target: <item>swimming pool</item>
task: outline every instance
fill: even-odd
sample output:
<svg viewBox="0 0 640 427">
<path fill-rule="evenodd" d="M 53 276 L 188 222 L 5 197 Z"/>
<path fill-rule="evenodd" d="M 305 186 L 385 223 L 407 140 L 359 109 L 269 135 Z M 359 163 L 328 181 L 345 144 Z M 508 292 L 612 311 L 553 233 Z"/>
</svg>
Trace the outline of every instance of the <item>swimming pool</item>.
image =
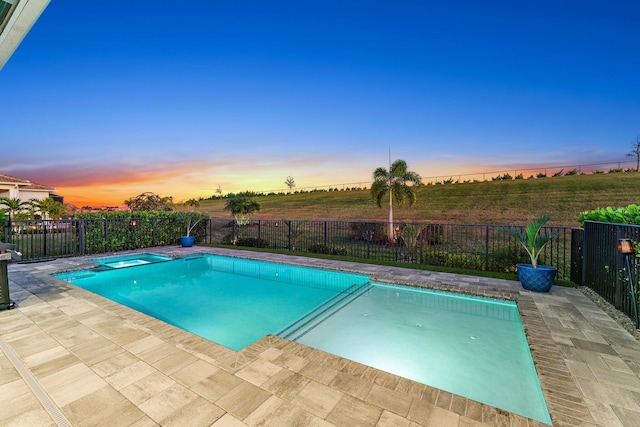
<svg viewBox="0 0 640 427">
<path fill-rule="evenodd" d="M 465 296 L 373 282 L 366 276 L 210 255 L 182 257 L 173 261 L 100 271 L 87 270 L 55 276 L 238 351 L 268 334 L 275 334 L 344 357 L 549 424 L 550 420 L 516 306 L 511 302 Z"/>
</svg>

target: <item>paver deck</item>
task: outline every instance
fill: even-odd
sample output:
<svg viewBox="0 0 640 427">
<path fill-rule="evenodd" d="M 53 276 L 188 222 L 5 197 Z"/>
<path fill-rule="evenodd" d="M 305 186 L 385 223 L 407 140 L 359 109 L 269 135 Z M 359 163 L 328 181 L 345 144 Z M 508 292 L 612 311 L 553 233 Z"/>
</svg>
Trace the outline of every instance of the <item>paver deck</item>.
<svg viewBox="0 0 640 427">
<path fill-rule="evenodd" d="M 10 296 L 17 304 L 16 309 L 0 311 L 0 426 L 234 426 L 540 426 L 544 424 L 274 336 L 267 336 L 238 353 L 52 277 L 52 273 L 89 268 L 89 257 L 76 257 L 29 264 L 9 264 Z M 167 247 L 145 251 L 172 255 L 205 252 L 363 273 L 380 280 L 511 299 L 517 302 L 545 398 L 555 426 L 640 426 L 640 343 L 577 289 L 553 287 L 550 293 L 540 294 L 523 290 L 518 282 L 274 254 L 197 247 L 189 248 Z"/>
</svg>

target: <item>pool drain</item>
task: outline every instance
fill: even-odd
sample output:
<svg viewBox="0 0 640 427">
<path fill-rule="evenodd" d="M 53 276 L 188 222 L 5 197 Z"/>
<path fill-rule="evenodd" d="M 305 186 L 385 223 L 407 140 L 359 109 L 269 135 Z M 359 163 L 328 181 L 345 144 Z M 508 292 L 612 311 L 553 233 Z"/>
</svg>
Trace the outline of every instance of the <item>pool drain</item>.
<svg viewBox="0 0 640 427">
<path fill-rule="evenodd" d="M 72 425 L 62 412 L 40 385 L 32 374 L 24 365 L 10 347 L 0 338 L 0 348 L 6 355 L 9 360 L 38 399 L 48 413 L 59 427 L 72 427 Z"/>
</svg>

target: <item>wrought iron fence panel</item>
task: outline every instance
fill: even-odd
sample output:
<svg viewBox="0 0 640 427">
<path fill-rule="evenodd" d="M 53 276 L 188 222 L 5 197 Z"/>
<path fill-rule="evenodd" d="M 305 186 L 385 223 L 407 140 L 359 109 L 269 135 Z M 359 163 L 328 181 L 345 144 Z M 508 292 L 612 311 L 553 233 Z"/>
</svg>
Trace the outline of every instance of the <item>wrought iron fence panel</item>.
<svg viewBox="0 0 640 427">
<path fill-rule="evenodd" d="M 22 253 L 27 259 L 36 258 L 44 258 L 68 256 L 77 254 L 77 246 L 78 242 L 76 230 L 72 220 L 14 220 L 5 222 L 4 233 L 5 241 L 16 245 L 16 250 Z"/>
<path fill-rule="evenodd" d="M 393 224 L 397 239 L 388 239 L 388 222 L 376 221 L 269 220 L 251 220 L 239 225 L 234 221 L 211 219 L 208 226 L 209 243 L 260 247 L 299 253 L 310 252 L 384 261 L 420 263 L 448 267 L 501 272 L 515 272 L 516 263 L 531 263 L 527 253 L 516 240 L 501 231 L 504 226 L 479 224 L 409 223 L 400 221 Z M 542 232 L 558 234 L 541 253 L 538 263 L 558 267 L 558 279 L 567 280 L 571 278 L 572 251 L 571 246 L 572 227 L 545 227 Z M 404 233 L 415 232 L 415 236 Z M 212 236 L 223 236 L 217 239 Z"/>
<path fill-rule="evenodd" d="M 624 238 L 630 239 L 637 245 L 640 240 L 640 226 L 635 225 L 603 223 L 599 222 L 585 221 L 584 225 L 583 262 L 583 275 L 584 285 L 592 289 L 618 309 L 633 317 L 635 313 L 629 280 L 629 273 L 626 268 L 625 255 L 618 253 L 618 240 Z M 630 255 L 628 259 L 636 295 L 636 303 L 638 300 L 638 277 L 640 264 L 637 256 Z"/>
</svg>

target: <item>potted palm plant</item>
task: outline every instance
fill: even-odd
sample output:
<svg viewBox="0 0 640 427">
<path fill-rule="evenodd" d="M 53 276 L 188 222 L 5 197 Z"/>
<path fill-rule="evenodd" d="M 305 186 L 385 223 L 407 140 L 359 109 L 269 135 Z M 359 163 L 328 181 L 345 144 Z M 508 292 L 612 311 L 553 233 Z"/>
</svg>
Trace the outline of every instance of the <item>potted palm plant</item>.
<svg viewBox="0 0 640 427">
<path fill-rule="evenodd" d="M 194 227 L 201 221 L 206 218 L 205 214 L 198 212 L 186 211 L 182 211 L 177 214 L 177 218 L 179 223 L 185 228 L 186 234 L 180 237 L 179 240 L 182 247 L 192 247 L 195 242 L 195 236 L 192 236 L 191 233 Z"/>
<path fill-rule="evenodd" d="M 531 261 L 531 264 L 516 264 L 519 279 L 523 287 L 528 290 L 539 292 L 548 292 L 553 284 L 557 273 L 557 268 L 549 266 L 544 266 L 538 265 L 538 259 L 540 254 L 544 248 L 558 234 L 549 232 L 541 233 L 542 229 L 550 218 L 548 214 L 543 214 L 527 225 L 524 230 L 513 228 L 501 228 L 502 232 L 516 239 L 526 251 Z"/>
</svg>

